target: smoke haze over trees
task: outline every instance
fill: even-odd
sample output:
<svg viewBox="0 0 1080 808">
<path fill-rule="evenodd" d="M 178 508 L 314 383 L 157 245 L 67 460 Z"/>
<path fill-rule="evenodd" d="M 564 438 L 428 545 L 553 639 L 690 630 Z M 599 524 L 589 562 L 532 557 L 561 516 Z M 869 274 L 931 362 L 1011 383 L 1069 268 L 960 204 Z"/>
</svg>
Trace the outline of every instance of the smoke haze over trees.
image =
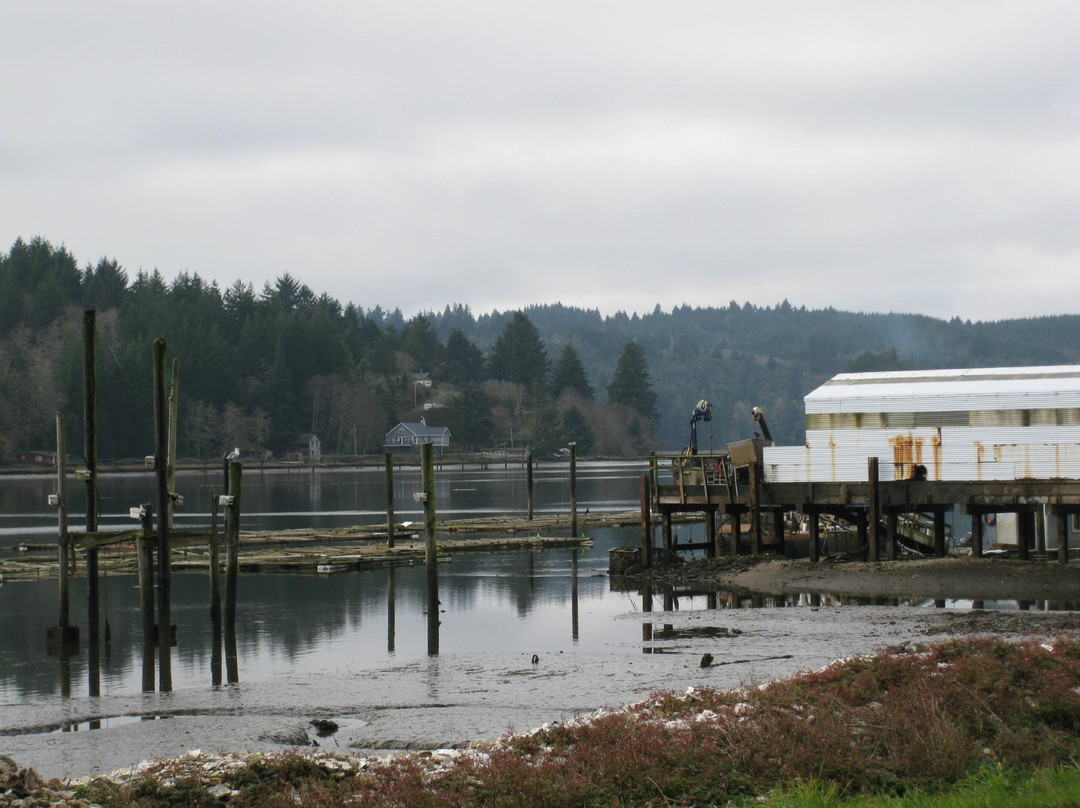
<svg viewBox="0 0 1080 808">
<path fill-rule="evenodd" d="M 747 437 L 753 430 L 750 408 L 761 405 L 777 443 L 798 444 L 804 440 L 802 397 L 837 371 L 1080 363 L 1080 316 L 1068 315 L 983 323 L 904 314 L 872 314 L 798 308 L 786 300 L 763 308 L 746 303 L 602 316 L 598 311 L 553 304 L 476 315 L 462 302 L 408 318 L 371 300 L 340 303 L 287 273 L 258 290 L 240 280 L 224 288 L 189 271 L 167 280 L 158 270 L 129 272 L 108 258 L 83 266 L 65 249 L 36 238 L 16 241 L 0 259 L 0 463 L 21 451 L 55 446 L 55 412 L 66 414 L 69 447 L 81 446 L 81 310 L 98 310 L 99 445 L 102 458 L 141 457 L 152 447 L 151 343 L 160 336 L 180 363 L 180 457 L 214 458 L 233 446 L 262 447 L 282 455 L 300 433 L 317 433 L 330 454 L 381 453 L 385 431 L 401 420 L 449 426 L 456 448 L 471 450 L 513 445 L 548 454 L 575 440 L 582 454 L 627 455 L 683 448 L 693 406 L 704 397 L 715 405 L 707 436 L 698 435 L 703 449 Z"/>
</svg>

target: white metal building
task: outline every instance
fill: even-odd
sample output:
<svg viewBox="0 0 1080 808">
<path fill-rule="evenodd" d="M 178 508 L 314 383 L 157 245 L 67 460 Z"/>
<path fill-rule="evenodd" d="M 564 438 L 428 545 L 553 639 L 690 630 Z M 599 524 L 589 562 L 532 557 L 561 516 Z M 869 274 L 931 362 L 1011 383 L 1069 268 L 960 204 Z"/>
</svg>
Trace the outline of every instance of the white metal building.
<svg viewBox="0 0 1080 808">
<path fill-rule="evenodd" d="M 768 447 L 763 450 L 764 477 L 767 482 L 838 482 L 867 480 L 867 457 L 877 456 L 881 481 L 909 479 L 917 466 L 924 466 L 927 480 L 962 481 L 1040 479 L 1080 479 L 1080 365 L 839 374 L 805 397 L 806 445 L 795 447 Z"/>
</svg>

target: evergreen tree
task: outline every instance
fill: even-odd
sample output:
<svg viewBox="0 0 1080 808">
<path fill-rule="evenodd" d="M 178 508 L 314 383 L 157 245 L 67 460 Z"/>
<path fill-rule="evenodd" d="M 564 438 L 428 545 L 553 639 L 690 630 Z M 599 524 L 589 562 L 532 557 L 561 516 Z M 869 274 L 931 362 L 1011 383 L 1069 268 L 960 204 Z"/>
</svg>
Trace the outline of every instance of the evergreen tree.
<svg viewBox="0 0 1080 808">
<path fill-rule="evenodd" d="M 561 431 L 565 442 L 568 443 L 572 441 L 576 443 L 578 453 L 584 455 L 592 454 L 595 443 L 595 437 L 591 424 L 578 407 L 570 406 L 561 413 L 560 420 Z"/>
<path fill-rule="evenodd" d="M 551 393 L 557 398 L 567 389 L 576 390 L 584 399 L 592 401 L 595 392 L 588 381 L 584 367 L 572 343 L 567 343 L 555 364 L 552 375 Z"/>
<path fill-rule="evenodd" d="M 482 352 L 457 329 L 452 329 L 448 337 L 445 349 L 444 377 L 450 383 L 460 385 L 480 383 L 484 377 L 484 358 Z"/>
<path fill-rule="evenodd" d="M 460 399 L 452 405 L 446 415 L 447 424 L 454 442 L 461 445 L 467 450 L 474 451 L 494 443 L 494 434 L 495 430 L 490 400 L 487 394 L 479 384 L 471 383 L 463 388 Z"/>
<path fill-rule="evenodd" d="M 519 383 L 531 390 L 542 389 L 550 371 L 550 363 L 543 343 L 536 328 L 525 314 L 519 311 L 515 313 L 495 343 L 488 357 L 488 372 L 491 378 Z"/>
<path fill-rule="evenodd" d="M 632 408 L 648 420 L 650 424 L 656 425 L 660 419 L 657 403 L 657 397 L 652 388 L 647 361 L 644 350 L 637 342 L 632 341 L 625 344 L 618 358 L 613 378 L 607 388 L 609 402 L 613 404 L 623 404 Z"/>
<path fill-rule="evenodd" d="M 401 350 L 409 354 L 416 363 L 419 369 L 434 371 L 441 365 L 444 351 L 443 347 L 429 318 L 423 314 L 418 314 L 406 324 L 402 333 Z"/>
</svg>

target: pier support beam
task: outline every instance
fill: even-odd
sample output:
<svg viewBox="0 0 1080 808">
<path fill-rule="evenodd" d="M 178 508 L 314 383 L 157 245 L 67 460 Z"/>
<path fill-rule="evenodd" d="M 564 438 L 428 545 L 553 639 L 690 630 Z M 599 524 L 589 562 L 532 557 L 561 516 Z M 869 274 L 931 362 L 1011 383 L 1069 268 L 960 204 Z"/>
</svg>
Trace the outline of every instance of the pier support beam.
<svg viewBox="0 0 1080 808">
<path fill-rule="evenodd" d="M 868 506 L 867 510 L 868 534 L 868 557 L 871 562 L 877 563 L 880 559 L 878 537 L 878 531 L 880 522 L 881 508 L 879 490 L 879 474 L 878 459 L 875 455 L 868 458 Z"/>
<path fill-rule="evenodd" d="M 642 541 L 642 563 L 648 568 L 652 563 L 652 552 L 653 536 L 649 490 L 649 475 L 641 475 L 640 480 L 640 498 Z"/>
<path fill-rule="evenodd" d="M 948 554 L 948 550 L 945 540 L 945 511 L 939 508 L 933 512 L 934 532 L 935 551 L 938 557 L 944 557 Z"/>
</svg>

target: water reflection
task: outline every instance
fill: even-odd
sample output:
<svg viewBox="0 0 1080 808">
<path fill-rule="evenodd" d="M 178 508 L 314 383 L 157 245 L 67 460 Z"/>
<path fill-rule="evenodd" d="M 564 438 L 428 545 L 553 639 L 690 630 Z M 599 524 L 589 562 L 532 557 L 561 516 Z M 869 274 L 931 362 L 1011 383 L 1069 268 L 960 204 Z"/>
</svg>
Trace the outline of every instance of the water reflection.
<svg viewBox="0 0 1080 808">
<path fill-rule="evenodd" d="M 807 590 L 783 594 L 756 593 L 743 590 L 715 590 L 698 587 L 682 587 L 663 584 L 642 584 L 625 579 L 611 578 L 612 590 L 634 593 L 641 599 L 642 612 L 652 612 L 656 599 L 662 601 L 664 611 L 754 609 L 804 607 L 815 608 L 850 606 L 886 606 L 965 610 L 1070 612 L 1080 610 L 1080 600 L 1030 600 L 905 597 L 885 596 L 857 596 Z"/>
</svg>

